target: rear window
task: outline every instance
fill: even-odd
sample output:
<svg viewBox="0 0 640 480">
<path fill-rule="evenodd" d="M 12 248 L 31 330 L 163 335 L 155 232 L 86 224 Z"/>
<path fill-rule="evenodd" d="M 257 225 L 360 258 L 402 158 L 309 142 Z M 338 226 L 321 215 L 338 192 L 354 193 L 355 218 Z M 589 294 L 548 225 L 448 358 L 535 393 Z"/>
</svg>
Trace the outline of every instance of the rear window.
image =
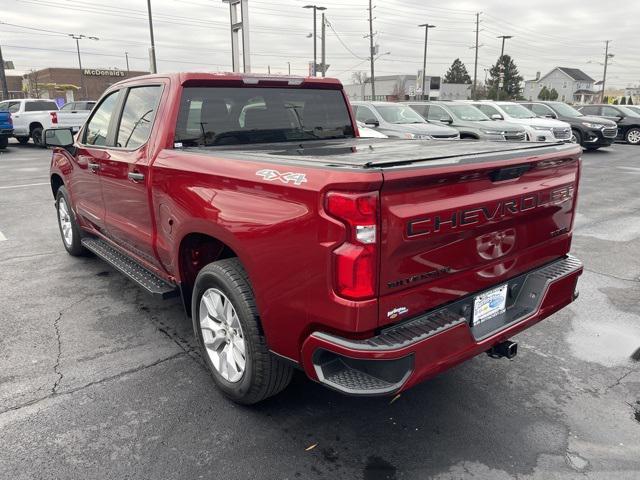
<svg viewBox="0 0 640 480">
<path fill-rule="evenodd" d="M 58 110 L 57 104 L 53 101 L 33 101 L 25 103 L 25 110 L 26 112 Z"/>
<path fill-rule="evenodd" d="M 211 146 L 279 142 L 339 138 L 353 138 L 354 134 L 347 107 L 341 92 L 336 90 L 304 89 L 284 88 L 186 87 L 183 91 L 176 131 L 175 141 L 185 146 Z"/>
</svg>

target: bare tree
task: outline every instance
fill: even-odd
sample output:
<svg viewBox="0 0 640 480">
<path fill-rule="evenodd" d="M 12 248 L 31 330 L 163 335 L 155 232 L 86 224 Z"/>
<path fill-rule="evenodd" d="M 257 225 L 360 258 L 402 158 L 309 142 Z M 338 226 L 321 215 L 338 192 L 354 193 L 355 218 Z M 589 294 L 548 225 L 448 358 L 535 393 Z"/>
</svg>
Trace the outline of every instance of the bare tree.
<svg viewBox="0 0 640 480">
<path fill-rule="evenodd" d="M 361 85 L 367 82 L 369 78 L 369 77 L 365 71 L 356 71 L 352 73 L 352 80 L 354 84 L 358 84 Z"/>
</svg>

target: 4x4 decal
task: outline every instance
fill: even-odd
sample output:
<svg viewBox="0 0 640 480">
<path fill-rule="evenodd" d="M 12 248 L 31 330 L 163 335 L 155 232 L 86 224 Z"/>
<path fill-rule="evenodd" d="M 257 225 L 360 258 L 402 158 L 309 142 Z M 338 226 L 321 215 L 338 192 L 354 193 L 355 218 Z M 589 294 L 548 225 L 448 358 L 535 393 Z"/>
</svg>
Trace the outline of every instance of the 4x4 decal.
<svg viewBox="0 0 640 480">
<path fill-rule="evenodd" d="M 293 183 L 296 185 L 300 185 L 307 182 L 306 175 L 302 173 L 297 173 L 291 172 L 281 173 L 276 170 L 267 169 L 263 169 L 256 172 L 256 175 L 264 178 L 265 180 L 272 181 L 278 180 L 286 184 L 289 183 Z"/>
</svg>

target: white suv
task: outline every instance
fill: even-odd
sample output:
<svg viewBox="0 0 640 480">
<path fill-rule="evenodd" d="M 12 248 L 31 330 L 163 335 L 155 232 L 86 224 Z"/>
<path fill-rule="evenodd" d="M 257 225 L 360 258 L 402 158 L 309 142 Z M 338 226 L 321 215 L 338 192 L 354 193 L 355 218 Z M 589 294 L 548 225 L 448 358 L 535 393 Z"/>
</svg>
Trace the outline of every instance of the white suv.
<svg viewBox="0 0 640 480">
<path fill-rule="evenodd" d="M 492 119 L 495 120 L 502 120 L 521 125 L 526 131 L 528 141 L 547 142 L 571 142 L 572 134 L 570 124 L 558 120 L 539 117 L 530 110 L 519 104 L 512 102 L 475 101 L 471 103 Z"/>
</svg>

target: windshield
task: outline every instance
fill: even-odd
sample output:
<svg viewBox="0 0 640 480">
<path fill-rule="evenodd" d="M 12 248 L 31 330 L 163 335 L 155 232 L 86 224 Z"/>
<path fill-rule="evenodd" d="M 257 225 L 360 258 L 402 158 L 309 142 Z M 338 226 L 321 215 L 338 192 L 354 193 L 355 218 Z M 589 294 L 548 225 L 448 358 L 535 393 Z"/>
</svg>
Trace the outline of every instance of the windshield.
<svg viewBox="0 0 640 480">
<path fill-rule="evenodd" d="M 501 104 L 500 107 L 509 115 L 514 118 L 521 119 L 535 118 L 536 116 L 534 113 L 521 105 L 517 104 Z"/>
<path fill-rule="evenodd" d="M 487 121 L 491 119 L 477 108 L 471 105 L 449 105 L 448 107 L 451 112 L 457 117 L 462 120 L 467 121 Z"/>
<path fill-rule="evenodd" d="M 584 116 L 583 114 L 574 108 L 564 103 L 559 102 L 557 103 L 553 103 L 548 105 L 561 116 L 572 117 L 579 117 Z"/>
<path fill-rule="evenodd" d="M 408 106 L 402 105 L 375 105 L 375 108 L 387 123 L 396 124 L 427 123 L 425 119 Z"/>
<path fill-rule="evenodd" d="M 632 109 L 625 107 L 627 106 L 622 106 L 618 105 L 616 107 L 626 115 L 635 117 L 640 116 L 640 114 Z"/>
<path fill-rule="evenodd" d="M 185 146 L 214 146 L 313 140 L 317 139 L 354 138 L 354 133 L 347 107 L 341 92 L 337 90 L 288 88 L 187 87 L 183 90 L 176 130 L 175 141 Z"/>
</svg>

